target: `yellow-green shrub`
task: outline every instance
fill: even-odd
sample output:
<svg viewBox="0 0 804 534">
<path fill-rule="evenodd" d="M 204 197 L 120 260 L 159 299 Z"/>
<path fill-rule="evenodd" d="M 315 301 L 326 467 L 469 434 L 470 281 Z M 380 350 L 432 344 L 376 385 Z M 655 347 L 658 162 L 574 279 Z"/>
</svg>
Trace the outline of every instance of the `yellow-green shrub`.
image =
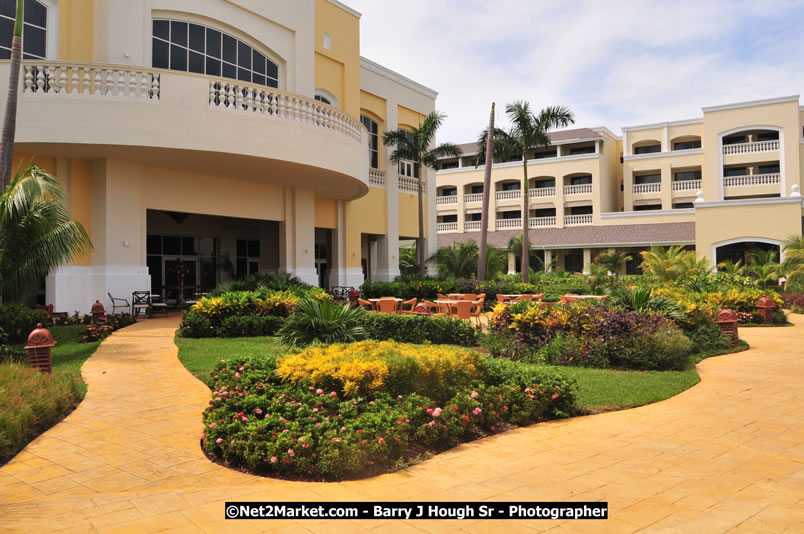
<svg viewBox="0 0 804 534">
<path fill-rule="evenodd" d="M 453 390 L 485 377 L 485 368 L 482 357 L 477 352 L 446 345 L 419 345 L 398 343 L 391 341 L 362 341 L 349 344 L 338 344 L 311 348 L 299 353 L 286 355 L 277 361 L 276 374 L 284 380 L 295 382 L 306 380 L 316 387 L 331 391 L 338 391 L 349 397 L 370 396 L 380 391 L 394 395 L 414 392 L 437 399 L 448 398 Z"/>
</svg>

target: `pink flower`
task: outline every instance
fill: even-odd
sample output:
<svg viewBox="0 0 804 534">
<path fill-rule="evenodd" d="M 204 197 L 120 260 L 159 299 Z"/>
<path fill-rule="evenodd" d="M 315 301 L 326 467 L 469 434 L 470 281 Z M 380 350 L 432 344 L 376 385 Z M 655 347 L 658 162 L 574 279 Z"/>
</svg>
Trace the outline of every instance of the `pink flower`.
<svg viewBox="0 0 804 534">
<path fill-rule="evenodd" d="M 365 441 L 362 440 L 358 443 L 361 445 L 365 445 Z"/>
<path fill-rule="evenodd" d="M 313 386 L 309 386 L 308 389 L 308 390 L 313 391 L 315 388 Z"/>
<path fill-rule="evenodd" d="M 216 438 L 216 443 L 219 444 L 223 442 L 223 439 L 222 438 L 218 438 L 217 440 Z"/>
<path fill-rule="evenodd" d="M 242 418 L 241 416 L 241 421 L 246 422 L 248 421 L 248 417 L 244 416 Z"/>
<path fill-rule="evenodd" d="M 309 447 L 309 444 L 306 444 L 306 443 L 301 446 L 305 449 Z"/>
<path fill-rule="evenodd" d="M 209 428 L 215 428 L 217 425 L 217 423 L 214 423 L 214 422 L 209 425 Z"/>
<path fill-rule="evenodd" d="M 385 442 L 386 441 L 382 438 L 378 438 L 378 442 L 381 444 L 384 444 Z"/>
<path fill-rule="evenodd" d="M 313 412 L 317 412 L 320 410 L 317 408 L 313 408 Z"/>
<path fill-rule="evenodd" d="M 206 436 L 205 433 L 202 433 L 200 437 L 200 439 L 205 439 Z"/>
<path fill-rule="evenodd" d="M 480 396 L 479 395 L 476 391 L 472 391 L 470 396 L 472 397 L 470 398 L 476 399 Z"/>
<path fill-rule="evenodd" d="M 491 426 L 490 428 L 493 432 L 494 431 L 496 430 L 495 426 Z"/>
<path fill-rule="evenodd" d="M 441 408 L 437 408 L 432 412 L 433 417 L 438 417 L 440 416 L 442 412 Z"/>
<path fill-rule="evenodd" d="M 427 424 L 432 427 L 433 425 L 434 427 L 435 422 L 436 421 L 432 420 Z"/>
<path fill-rule="evenodd" d="M 261 409 L 257 408 L 256 408 L 252 411 L 257 414 L 260 415 L 264 412 Z"/>
<path fill-rule="evenodd" d="M 243 371 L 244 369 L 245 368 L 241 366 L 240 368 L 239 366 L 239 371 Z"/>
<path fill-rule="evenodd" d="M 321 394 L 325 392 L 320 388 L 316 390 L 316 394 Z"/>
<path fill-rule="evenodd" d="M 273 463 L 277 463 L 278 462 L 278 458 L 276 456 L 272 456 L 270 460 L 272 464 Z"/>
<path fill-rule="evenodd" d="M 483 411 L 478 407 L 474 409 L 473 412 L 474 415 L 478 415 Z"/>
<path fill-rule="evenodd" d="M 238 372 L 235 373 L 235 378 L 239 378 L 238 379 L 240 378 L 240 373 Z"/>
<path fill-rule="evenodd" d="M 288 449 L 288 455 L 292 457 L 294 457 L 296 453 L 295 452 L 292 448 L 290 449 Z"/>
<path fill-rule="evenodd" d="M 552 400 L 558 399 L 559 395 L 558 393 L 554 393 L 551 397 Z"/>
<path fill-rule="evenodd" d="M 332 398 L 337 398 L 337 392 L 333 391 L 328 395 Z"/>
<path fill-rule="evenodd" d="M 504 405 L 503 408 L 504 411 L 508 411 L 508 407 Z"/>
<path fill-rule="evenodd" d="M 358 428 L 357 433 L 362 434 L 364 433 L 364 430 L 360 429 L 359 430 Z"/>
<path fill-rule="evenodd" d="M 426 409 L 427 413 L 432 415 L 434 412 L 434 410 L 430 408 Z"/>
<path fill-rule="evenodd" d="M 333 439 L 332 441 L 336 443 L 340 443 L 342 441 L 341 438 L 336 438 L 338 437 L 334 438 Z"/>
</svg>

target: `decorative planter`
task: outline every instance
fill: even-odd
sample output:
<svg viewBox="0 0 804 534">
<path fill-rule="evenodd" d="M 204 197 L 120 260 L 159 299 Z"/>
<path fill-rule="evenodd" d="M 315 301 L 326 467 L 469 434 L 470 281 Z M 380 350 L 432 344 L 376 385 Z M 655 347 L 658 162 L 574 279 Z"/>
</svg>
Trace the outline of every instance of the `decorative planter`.
<svg viewBox="0 0 804 534">
<path fill-rule="evenodd" d="M 731 339 L 732 345 L 736 345 L 738 342 L 738 326 L 737 328 L 738 319 L 736 313 L 732 310 L 728 308 L 723 308 L 718 315 L 716 322 L 723 334 Z"/>
<path fill-rule="evenodd" d="M 758 309 L 762 317 L 764 323 L 768 324 L 773 322 L 773 317 L 776 306 L 772 299 L 766 296 L 762 296 L 755 304 L 755 308 Z"/>
</svg>

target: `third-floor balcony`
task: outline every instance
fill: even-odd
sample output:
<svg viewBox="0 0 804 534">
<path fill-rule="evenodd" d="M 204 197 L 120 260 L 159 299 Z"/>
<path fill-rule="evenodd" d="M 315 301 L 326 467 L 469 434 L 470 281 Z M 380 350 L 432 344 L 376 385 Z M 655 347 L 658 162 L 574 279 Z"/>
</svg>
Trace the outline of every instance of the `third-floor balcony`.
<svg viewBox="0 0 804 534">
<path fill-rule="evenodd" d="M 592 220 L 592 214 L 580 214 L 578 215 L 566 215 L 564 218 L 564 226 L 570 226 L 591 225 L 593 221 Z"/>
<path fill-rule="evenodd" d="M 472 193 L 464 195 L 464 204 L 470 204 L 481 203 L 483 200 L 483 193 Z"/>
<path fill-rule="evenodd" d="M 541 188 L 533 188 L 529 189 L 529 198 L 533 199 L 536 198 L 545 198 L 554 197 L 556 192 L 556 187 L 543 187 Z"/>
<path fill-rule="evenodd" d="M 436 202 L 437 206 L 442 206 L 453 205 L 457 204 L 458 199 L 457 195 L 447 195 L 445 196 L 436 196 Z"/>
<path fill-rule="evenodd" d="M 688 191 L 692 192 L 696 192 L 702 188 L 702 180 L 679 180 L 673 182 L 671 187 L 673 192 L 684 192 Z"/>
<path fill-rule="evenodd" d="M 742 154 L 777 151 L 779 150 L 779 140 L 772 140 L 751 142 L 728 144 L 723 145 L 723 155 Z"/>
<path fill-rule="evenodd" d="M 633 184 L 633 194 L 642 194 L 661 193 L 661 183 L 645 183 L 643 184 Z"/>
<path fill-rule="evenodd" d="M 528 220 L 528 225 L 530 229 L 553 227 L 557 226 L 556 225 L 556 219 L 555 215 L 550 217 L 530 217 Z"/>
<path fill-rule="evenodd" d="M 495 225 L 497 230 L 522 229 L 522 218 L 510 218 L 508 219 L 496 219 Z"/>
<path fill-rule="evenodd" d="M 564 186 L 564 195 L 566 196 L 588 194 L 592 194 L 592 184 L 579 184 L 577 185 L 570 185 Z"/>
<path fill-rule="evenodd" d="M 495 197 L 497 201 L 519 200 L 521 197 L 521 190 L 511 190 L 497 191 Z"/>
<path fill-rule="evenodd" d="M 765 174 L 759 174 L 723 177 L 723 183 L 724 187 L 742 187 L 775 185 L 780 183 L 780 173 L 769 173 Z"/>
</svg>

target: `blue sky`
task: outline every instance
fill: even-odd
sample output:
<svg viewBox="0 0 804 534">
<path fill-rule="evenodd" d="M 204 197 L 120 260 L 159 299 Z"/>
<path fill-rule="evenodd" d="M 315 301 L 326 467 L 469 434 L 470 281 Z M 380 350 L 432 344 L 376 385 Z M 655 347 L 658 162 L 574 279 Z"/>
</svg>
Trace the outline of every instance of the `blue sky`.
<svg viewBox="0 0 804 534">
<path fill-rule="evenodd" d="M 407 0 L 403 2 L 368 0 L 345 0 L 349 6 L 361 12 L 361 54 L 438 91 L 437 109 L 449 115 L 439 135 L 439 141 L 465 142 L 474 140 L 487 123 L 490 102 L 497 101 L 497 120 L 505 122 L 501 112 L 506 102 L 525 98 L 536 109 L 549 105 L 566 105 L 576 113 L 576 127 L 605 126 L 619 134 L 622 126 L 699 117 L 703 106 L 799 94 L 804 86 L 804 0 L 767 2 L 730 0 L 664 1 L 545 1 Z"/>
</svg>

